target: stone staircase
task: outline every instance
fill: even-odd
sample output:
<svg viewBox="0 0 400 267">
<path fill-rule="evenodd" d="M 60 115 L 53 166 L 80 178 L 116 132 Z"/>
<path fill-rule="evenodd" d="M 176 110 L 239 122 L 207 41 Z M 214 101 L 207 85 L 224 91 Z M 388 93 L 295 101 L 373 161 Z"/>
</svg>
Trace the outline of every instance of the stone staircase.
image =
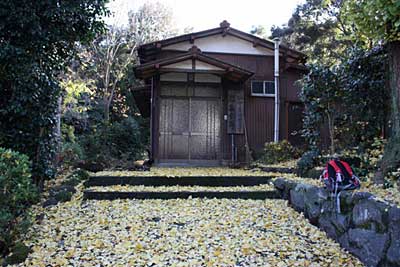
<svg viewBox="0 0 400 267">
<path fill-rule="evenodd" d="M 89 180 L 85 182 L 84 199 L 108 200 L 123 199 L 167 199 L 208 198 L 250 199 L 272 199 L 279 198 L 279 195 L 271 183 L 271 177 L 265 176 L 186 176 L 176 177 L 154 176 L 92 176 Z"/>
</svg>

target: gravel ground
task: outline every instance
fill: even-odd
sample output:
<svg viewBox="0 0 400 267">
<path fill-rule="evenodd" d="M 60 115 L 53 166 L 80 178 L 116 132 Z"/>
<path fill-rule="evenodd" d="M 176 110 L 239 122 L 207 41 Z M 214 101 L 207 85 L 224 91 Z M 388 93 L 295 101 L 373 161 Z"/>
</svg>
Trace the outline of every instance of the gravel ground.
<svg viewBox="0 0 400 267">
<path fill-rule="evenodd" d="M 287 207 L 287 202 L 282 200 L 236 200 L 222 199 L 150 200 L 82 201 L 80 193 L 69 202 L 50 208 L 40 210 L 45 214 L 41 224 L 34 225 L 26 242 L 33 251 L 22 266 L 209 266 L 269 266 L 273 267 L 296 266 L 363 266 L 358 260 L 342 249 L 322 232 L 310 224 L 302 215 Z"/>
</svg>

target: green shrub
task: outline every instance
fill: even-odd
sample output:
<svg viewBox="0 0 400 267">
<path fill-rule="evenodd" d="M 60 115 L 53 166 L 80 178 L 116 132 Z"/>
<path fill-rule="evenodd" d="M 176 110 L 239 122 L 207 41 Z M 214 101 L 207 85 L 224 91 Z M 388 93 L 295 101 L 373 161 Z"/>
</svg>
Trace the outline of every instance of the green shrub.
<svg viewBox="0 0 400 267">
<path fill-rule="evenodd" d="M 264 151 L 259 161 L 266 164 L 273 164 L 286 161 L 300 157 L 299 156 L 299 150 L 291 145 L 287 140 L 282 140 L 284 141 L 276 142 L 278 143 L 272 142 L 266 143 L 264 147 Z"/>
<path fill-rule="evenodd" d="M 109 125 L 104 125 L 93 130 L 92 133 L 82 137 L 82 141 L 81 144 L 84 149 L 84 154 L 86 161 L 108 166 L 115 160 L 123 159 L 128 161 L 132 161 L 143 157 L 144 152 L 147 145 L 147 141 L 146 134 L 143 129 L 135 119 L 131 117 L 128 117 L 119 122 L 115 122 Z"/>
<path fill-rule="evenodd" d="M 301 176 L 304 177 L 315 179 L 319 179 L 324 169 L 323 167 L 316 167 L 314 168 L 309 170 L 303 175 Z"/>
<path fill-rule="evenodd" d="M 339 157 L 349 163 L 357 175 L 361 178 L 371 178 L 377 170 L 379 163 L 382 158 L 385 144 L 385 140 L 381 138 L 375 138 L 372 144 L 367 149 L 363 149 L 359 147 L 353 147 L 355 148 L 345 150 L 340 153 Z"/>
<path fill-rule="evenodd" d="M 90 177 L 89 173 L 86 171 L 81 169 L 77 169 L 72 173 L 70 178 L 72 179 L 72 177 L 73 177 L 80 180 L 81 181 L 88 180 Z"/>
<path fill-rule="evenodd" d="M 63 164 L 68 165 L 72 165 L 77 162 L 83 159 L 84 157 L 84 153 L 82 148 L 79 143 L 73 142 L 67 142 L 63 143 L 61 151 L 60 158 Z"/>
<path fill-rule="evenodd" d="M 303 155 L 297 163 L 297 169 L 298 175 L 303 177 L 306 176 L 307 176 L 308 172 L 318 165 L 319 163 L 319 152 L 316 150 L 310 150 L 303 154 Z"/>
<path fill-rule="evenodd" d="M 62 191 L 58 191 L 54 196 L 55 199 L 60 202 L 65 202 L 70 201 L 73 195 L 73 192 L 68 191 L 64 190 L 60 190 Z"/>
<path fill-rule="evenodd" d="M 320 131 L 325 128 L 328 134 L 333 134 L 330 143 L 331 154 L 337 153 L 343 149 L 348 149 L 354 146 L 367 147 L 374 141 L 374 137 L 380 136 L 384 125 L 389 103 L 388 99 L 387 90 L 382 90 L 385 86 L 385 77 L 387 61 L 387 52 L 380 46 L 366 50 L 353 46 L 346 51 L 345 56 L 338 60 L 339 64 L 325 64 L 317 63 L 308 65 L 309 70 L 299 83 L 301 87 L 300 98 L 304 104 L 305 110 L 303 118 L 303 129 L 302 133 L 311 148 L 321 147 L 325 143 Z"/>
<path fill-rule="evenodd" d="M 6 253 L 12 245 L 13 240 L 22 232 L 23 232 L 29 223 L 27 221 L 26 209 L 32 204 L 38 201 L 38 190 L 31 180 L 30 163 L 27 156 L 8 149 L 0 148 L 0 252 Z"/>
<path fill-rule="evenodd" d="M 20 242 L 17 242 L 12 249 L 11 253 L 6 259 L 6 263 L 9 264 L 17 264 L 23 262 L 26 258 L 30 252 L 30 248 Z"/>
<path fill-rule="evenodd" d="M 386 141 L 381 138 L 375 138 L 368 148 L 356 147 L 344 150 L 337 154 L 333 155 L 327 154 L 319 155 L 319 151 L 312 150 L 305 153 L 298 162 L 297 165 L 298 175 L 305 177 L 309 177 L 314 176 L 315 178 L 319 170 L 314 170 L 315 167 L 319 167 L 323 168 L 327 162 L 333 158 L 338 158 L 347 162 L 352 168 L 356 175 L 360 177 L 364 181 L 372 178 L 372 177 L 377 170 L 379 162 L 382 158 L 384 148 Z"/>
<path fill-rule="evenodd" d="M 77 169 L 67 177 L 63 183 L 63 185 L 67 185 L 74 186 L 78 185 L 79 183 L 85 180 L 89 179 L 89 175 L 87 172 L 87 171 L 81 169 Z"/>
</svg>

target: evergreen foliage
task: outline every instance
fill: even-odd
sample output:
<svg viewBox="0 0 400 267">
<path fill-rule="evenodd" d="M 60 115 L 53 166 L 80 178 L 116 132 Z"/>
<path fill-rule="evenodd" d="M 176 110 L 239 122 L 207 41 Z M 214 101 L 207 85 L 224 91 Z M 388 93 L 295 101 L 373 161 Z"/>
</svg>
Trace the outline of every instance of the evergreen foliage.
<svg viewBox="0 0 400 267">
<path fill-rule="evenodd" d="M 374 142 L 374 138 L 380 136 L 385 124 L 387 105 L 387 92 L 385 88 L 385 76 L 387 57 L 385 52 L 382 48 L 378 47 L 370 51 L 359 49 L 348 49 L 348 57 L 343 59 L 341 64 L 330 67 L 318 64 L 310 65 L 310 72 L 301 79 L 302 89 L 300 97 L 305 105 L 304 124 L 303 134 L 308 141 L 310 148 L 317 149 L 321 144 L 321 128 L 327 125 L 330 139 L 330 153 L 334 154 L 342 150 L 356 146 L 367 148 Z"/>
<path fill-rule="evenodd" d="M 300 151 L 296 148 L 291 145 L 287 140 L 283 140 L 277 143 L 273 142 L 265 143 L 263 153 L 259 161 L 266 164 L 273 164 L 288 161 L 292 159 L 295 159 L 299 157 Z"/>
<path fill-rule="evenodd" d="M 27 156 L 8 149 L 0 148 L 0 254 L 5 255 L 7 254 L 12 246 L 13 242 L 18 235 L 24 232 L 29 224 L 29 219 L 26 213 L 27 208 L 38 200 L 38 193 L 37 188 L 31 181 L 30 163 Z"/>
<path fill-rule="evenodd" d="M 391 136 L 385 151 L 378 170 L 374 179 L 376 183 L 384 184 L 384 177 L 390 172 L 400 170 L 400 76 L 400 2 L 389 0 L 362 0 L 358 1 L 345 1 L 345 15 L 350 24 L 351 22 L 357 30 L 355 33 L 358 39 L 369 38 L 376 43 L 382 43 L 386 45 L 388 49 L 389 60 L 388 69 L 388 83 L 390 99 L 390 116 Z M 399 177 L 397 177 L 399 182 L 400 183 Z"/>
<path fill-rule="evenodd" d="M 106 0 L 92 1 L 87 0 L 69 1 L 57 1 L 43 0 L 31 1 L 25 0 L 21 1 L 5 0 L 0 3 L 0 96 L 0 145 L 26 153 L 33 162 L 33 175 L 37 184 L 41 184 L 44 178 L 54 176 L 53 162 L 57 150 L 55 130 L 57 103 L 60 93 L 60 87 L 57 77 L 67 61 L 75 54 L 74 46 L 75 42 L 87 43 L 93 39 L 95 35 L 103 30 L 103 24 L 98 17 L 107 14 L 105 6 Z"/>
<path fill-rule="evenodd" d="M 342 5 L 344 1 L 307 0 L 303 3 L 298 5 L 291 17 L 286 25 L 278 26 L 273 26 L 271 30 L 272 38 L 279 37 L 284 44 L 303 52 L 308 56 L 308 63 L 322 63 L 327 65 L 331 65 L 338 62 L 339 58 L 344 55 L 346 49 L 353 46 L 355 42 L 351 39 L 352 27 L 344 22 Z"/>
</svg>

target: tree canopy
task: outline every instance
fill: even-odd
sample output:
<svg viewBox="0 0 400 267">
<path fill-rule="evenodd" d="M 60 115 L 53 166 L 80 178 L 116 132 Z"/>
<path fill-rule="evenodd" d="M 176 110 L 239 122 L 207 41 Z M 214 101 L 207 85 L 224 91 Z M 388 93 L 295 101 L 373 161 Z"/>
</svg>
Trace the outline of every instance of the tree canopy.
<svg viewBox="0 0 400 267">
<path fill-rule="evenodd" d="M 385 148 L 384 154 L 379 169 L 376 173 L 375 180 L 378 183 L 383 183 L 385 175 L 389 172 L 400 169 L 400 73 L 400 2 L 388 0 L 360 0 L 356 1 L 347 1 L 345 7 L 345 13 L 350 23 L 353 23 L 357 29 L 356 35 L 359 39 L 370 38 L 375 42 L 385 44 L 388 48 L 389 59 L 388 70 L 388 83 L 390 90 L 390 96 L 391 118 L 390 122 L 391 130 L 391 137 L 388 144 Z"/>
<path fill-rule="evenodd" d="M 2 97 L 0 101 L 0 146 L 15 149 L 28 155 L 33 161 L 33 172 L 37 182 L 54 174 L 53 164 L 55 149 L 55 136 L 54 127 L 56 120 L 57 101 L 60 93 L 60 87 L 58 81 L 58 76 L 65 64 L 75 53 L 74 46 L 75 42 L 89 43 L 96 34 L 105 29 L 100 17 L 108 14 L 105 4 L 108 0 L 89 1 L 91 0 L 61 1 L 40 0 L 34 1 L 23 0 L 19 1 L 6 0 L 0 2 L 0 93 Z"/>
<path fill-rule="evenodd" d="M 322 62 L 334 64 L 343 54 L 346 49 L 353 46 L 353 42 L 350 41 L 351 28 L 343 19 L 342 1 L 308 0 L 305 3 L 298 5 L 287 24 L 280 27 L 276 26 L 271 28 L 272 38 L 280 37 L 285 44 L 291 47 L 302 51 L 308 55 L 308 62 Z"/>
<path fill-rule="evenodd" d="M 347 19 L 354 23 L 357 28 L 356 34 L 358 38 L 364 39 L 366 38 L 370 38 L 376 41 L 400 41 L 400 1 L 384 0 L 358 0 L 356 1 L 345 1 L 345 15 Z"/>
<path fill-rule="evenodd" d="M 143 118 L 138 111 L 133 95 L 135 88 L 142 86 L 142 82 L 136 79 L 133 71 L 134 66 L 138 64 L 137 49 L 141 44 L 169 37 L 175 33 L 171 9 L 160 3 L 145 3 L 137 9 L 129 12 L 129 23 L 125 25 L 117 24 L 107 25 L 105 31 L 97 34 L 93 41 L 88 44 L 78 44 L 78 60 L 75 60 L 64 74 L 64 84 L 66 91 L 63 96 L 63 108 L 61 120 L 61 130 L 63 137 L 61 148 L 61 157 L 64 164 L 74 164 L 103 168 L 117 167 L 132 168 L 133 161 L 145 157 L 145 150 L 148 146 L 149 134 L 149 123 L 147 118 Z M 88 88 L 87 92 L 78 91 L 84 87 Z"/>
</svg>

